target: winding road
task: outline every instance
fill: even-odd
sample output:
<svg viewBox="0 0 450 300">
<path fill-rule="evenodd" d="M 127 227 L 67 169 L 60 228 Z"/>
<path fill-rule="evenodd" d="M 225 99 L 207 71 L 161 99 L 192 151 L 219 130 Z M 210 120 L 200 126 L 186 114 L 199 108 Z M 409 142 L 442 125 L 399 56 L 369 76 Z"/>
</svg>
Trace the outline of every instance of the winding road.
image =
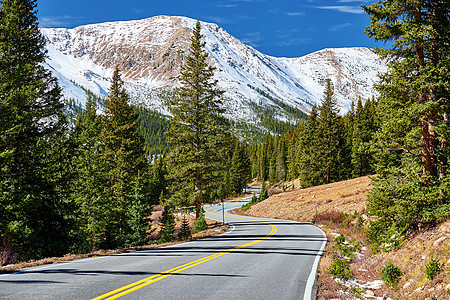
<svg viewBox="0 0 450 300">
<path fill-rule="evenodd" d="M 231 229 L 225 234 L 206 239 L 173 246 L 124 254 L 78 260 L 70 262 L 25 269 L 15 273 L 0 275 L 0 299 L 188 299 L 312 299 L 314 295 L 314 285 L 317 265 L 326 242 L 326 237 L 321 230 L 309 224 L 288 221 L 247 217 L 232 215 L 225 212 L 225 221 L 231 225 Z M 205 207 L 207 218 L 222 221 L 222 205 Z M 243 202 L 225 203 L 225 211 L 241 206 Z"/>
</svg>

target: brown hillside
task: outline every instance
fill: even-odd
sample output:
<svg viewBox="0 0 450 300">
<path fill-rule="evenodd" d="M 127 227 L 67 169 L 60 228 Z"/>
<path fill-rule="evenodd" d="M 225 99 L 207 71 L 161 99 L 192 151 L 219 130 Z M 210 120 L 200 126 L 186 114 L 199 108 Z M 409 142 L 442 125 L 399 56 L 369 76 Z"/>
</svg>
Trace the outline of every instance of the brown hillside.
<svg viewBox="0 0 450 300">
<path fill-rule="evenodd" d="M 360 178 L 299 190 L 292 190 L 295 186 L 300 186 L 299 182 L 290 183 L 281 188 L 291 190 L 284 193 L 281 189 L 273 189 L 268 192 L 273 195 L 266 200 L 253 206 L 245 212 L 237 210 L 236 213 L 260 217 L 276 218 L 310 222 L 316 219 L 316 209 L 318 214 L 317 223 L 327 234 L 328 242 L 318 270 L 318 292 L 317 299 L 409 299 L 425 300 L 440 299 L 450 299 L 450 220 L 435 227 L 427 228 L 410 236 L 399 249 L 389 252 L 379 249 L 377 254 L 371 253 L 370 246 L 366 240 L 364 230 L 367 226 L 366 205 L 367 192 L 372 188 L 369 176 Z M 339 254 L 334 239 L 341 233 L 350 244 L 361 243 L 361 247 L 350 266 L 354 279 L 339 285 L 328 271 L 330 266 Z M 388 262 L 392 262 L 403 271 L 396 289 L 388 288 L 381 280 L 381 270 Z M 427 279 L 426 268 L 432 258 L 438 259 L 442 266 L 442 270 L 433 280 Z"/>
<path fill-rule="evenodd" d="M 276 193 L 268 199 L 251 207 L 246 213 L 253 216 L 293 220 L 305 222 L 309 222 L 314 220 L 317 206 L 317 213 L 337 210 L 348 213 L 359 212 L 364 210 L 366 206 L 366 194 L 372 187 L 370 178 L 366 176 L 358 178 L 305 189 L 297 189 L 292 191 L 282 192 L 282 190 L 270 190 L 269 193 Z M 287 185 L 288 190 L 300 185 L 298 181 Z"/>
</svg>

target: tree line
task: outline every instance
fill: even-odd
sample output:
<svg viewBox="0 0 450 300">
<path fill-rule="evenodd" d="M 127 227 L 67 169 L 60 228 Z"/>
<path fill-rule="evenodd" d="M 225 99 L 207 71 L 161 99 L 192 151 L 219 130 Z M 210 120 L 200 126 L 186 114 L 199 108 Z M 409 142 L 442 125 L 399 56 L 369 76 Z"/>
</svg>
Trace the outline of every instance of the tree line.
<svg viewBox="0 0 450 300">
<path fill-rule="evenodd" d="M 267 181 L 274 183 L 293 180 L 299 178 L 302 188 L 343 180 L 375 173 L 377 157 L 373 144 L 375 133 L 378 127 L 378 122 L 376 110 L 377 102 L 371 99 L 364 102 L 360 99 L 352 103 L 352 109 L 345 115 L 341 117 L 334 94 L 331 80 L 327 80 L 326 87 L 322 103 L 318 107 L 314 105 L 307 120 L 299 124 L 296 129 L 291 130 L 284 134 L 275 136 L 269 135 L 260 143 L 253 143 L 249 149 L 252 166 L 252 175 L 262 181 Z"/>
</svg>

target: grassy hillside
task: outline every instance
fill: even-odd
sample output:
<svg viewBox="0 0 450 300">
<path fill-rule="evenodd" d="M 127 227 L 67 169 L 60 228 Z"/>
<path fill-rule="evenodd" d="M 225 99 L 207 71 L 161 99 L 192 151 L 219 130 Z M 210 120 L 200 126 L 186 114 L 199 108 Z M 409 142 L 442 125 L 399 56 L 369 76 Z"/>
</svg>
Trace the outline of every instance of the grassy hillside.
<svg viewBox="0 0 450 300">
<path fill-rule="evenodd" d="M 294 220 L 304 222 L 316 222 L 327 234 L 329 242 L 319 267 L 319 282 L 318 299 L 383 299 L 383 297 L 394 299 L 450 299 L 450 220 L 434 227 L 424 228 L 409 235 L 397 249 L 391 249 L 391 245 L 385 244 L 378 248 L 373 248 L 367 243 L 365 233 L 369 220 L 366 214 L 366 197 L 372 186 L 368 176 L 354 179 L 305 189 L 294 189 L 300 184 L 292 182 L 271 190 L 269 199 L 255 205 L 245 212 L 238 213 L 255 216 Z M 335 262 L 347 259 L 351 260 L 346 273 L 345 268 Z M 382 279 L 382 270 L 391 261 L 394 267 L 386 270 L 385 283 Z M 394 275 L 397 266 L 401 272 L 399 276 Z M 427 278 L 427 272 L 435 275 L 433 279 Z M 339 275 L 347 280 L 335 279 Z M 329 273 L 335 271 L 336 277 Z"/>
</svg>

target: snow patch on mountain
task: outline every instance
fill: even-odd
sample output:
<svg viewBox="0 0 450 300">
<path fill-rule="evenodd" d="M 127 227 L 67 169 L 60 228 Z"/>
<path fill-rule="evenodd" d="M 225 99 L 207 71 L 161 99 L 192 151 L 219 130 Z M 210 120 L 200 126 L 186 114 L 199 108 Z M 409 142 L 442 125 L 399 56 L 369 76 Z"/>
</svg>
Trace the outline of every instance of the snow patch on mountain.
<svg viewBox="0 0 450 300">
<path fill-rule="evenodd" d="M 274 117 L 284 121 L 291 118 L 282 107 L 286 105 L 309 113 L 313 105 L 321 102 L 327 77 L 331 79 L 335 88 L 335 95 L 343 114 L 349 109 L 352 101 L 368 99 L 374 95 L 373 85 L 377 80 L 377 73 L 386 71 L 386 65 L 368 48 L 358 48 L 325 49 L 299 58 L 278 58 L 265 55 L 253 48 L 242 43 L 216 24 L 201 22 L 206 49 L 209 54 L 212 65 L 216 67 L 215 77 L 221 89 L 225 91 L 225 105 L 228 117 L 234 120 L 255 123 L 259 122 L 259 109 L 270 108 L 276 112 Z M 197 20 L 181 17 L 159 16 L 143 20 L 105 23 L 82 26 L 72 29 L 41 29 L 47 40 L 48 56 L 46 62 L 60 83 L 65 97 L 75 99 L 83 104 L 87 101 L 84 89 L 88 89 L 99 95 L 106 95 L 115 66 L 118 65 L 123 74 L 127 89 L 133 101 L 144 104 L 163 113 L 168 113 L 164 100 L 165 92 L 179 85 L 177 78 L 187 55 L 190 34 Z"/>
</svg>

